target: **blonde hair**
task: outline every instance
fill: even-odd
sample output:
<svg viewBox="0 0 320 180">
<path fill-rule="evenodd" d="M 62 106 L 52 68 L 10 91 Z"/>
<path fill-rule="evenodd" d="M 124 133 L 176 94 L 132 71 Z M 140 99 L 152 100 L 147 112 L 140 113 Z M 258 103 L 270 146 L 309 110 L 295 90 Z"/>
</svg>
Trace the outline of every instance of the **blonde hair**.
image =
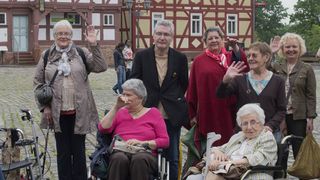
<svg viewBox="0 0 320 180">
<path fill-rule="evenodd" d="M 280 42 L 280 48 L 278 52 L 278 54 L 281 58 L 285 58 L 283 51 L 283 48 L 286 42 L 290 39 L 294 39 L 298 41 L 300 50 L 300 54 L 299 57 L 300 57 L 306 53 L 306 49 L 305 40 L 299 35 L 295 33 L 286 33 L 281 37 Z"/>
</svg>

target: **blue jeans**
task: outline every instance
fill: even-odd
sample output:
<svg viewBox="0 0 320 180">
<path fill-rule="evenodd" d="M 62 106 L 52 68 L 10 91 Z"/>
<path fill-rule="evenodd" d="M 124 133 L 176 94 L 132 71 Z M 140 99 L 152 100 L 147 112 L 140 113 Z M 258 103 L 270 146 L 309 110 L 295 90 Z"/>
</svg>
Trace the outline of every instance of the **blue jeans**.
<svg viewBox="0 0 320 180">
<path fill-rule="evenodd" d="M 121 94 L 123 90 L 121 86 L 126 80 L 126 71 L 124 66 L 119 65 L 117 68 L 117 83 L 113 88 L 114 90 L 118 89 L 120 94 Z"/>
<path fill-rule="evenodd" d="M 179 155 L 179 147 L 180 139 L 181 127 L 173 127 L 166 119 L 166 123 L 167 131 L 169 136 L 170 144 L 169 148 L 164 150 L 164 155 L 169 161 L 169 179 L 172 180 L 178 180 L 178 173 Z"/>
</svg>

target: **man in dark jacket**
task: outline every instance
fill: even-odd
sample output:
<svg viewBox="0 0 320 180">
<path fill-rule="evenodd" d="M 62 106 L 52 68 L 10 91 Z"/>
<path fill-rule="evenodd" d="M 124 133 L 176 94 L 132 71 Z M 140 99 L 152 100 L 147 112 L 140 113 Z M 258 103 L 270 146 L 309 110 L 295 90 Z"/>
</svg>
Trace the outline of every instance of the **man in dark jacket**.
<svg viewBox="0 0 320 180">
<path fill-rule="evenodd" d="M 161 112 L 166 122 L 168 132 L 170 140 L 170 147 L 164 152 L 170 163 L 170 180 L 177 180 L 178 176 L 179 146 L 180 133 L 182 124 L 188 122 L 188 114 L 186 101 L 184 95 L 188 85 L 188 66 L 187 59 L 185 55 L 169 47 L 171 42 L 172 42 L 174 29 L 173 28 L 173 24 L 169 21 L 163 20 L 157 22 L 153 35 L 154 45 L 151 47 L 136 53 L 133 64 L 131 78 L 137 78 L 143 81 L 147 89 L 148 96 L 145 105 L 147 107 L 157 107 Z"/>
</svg>

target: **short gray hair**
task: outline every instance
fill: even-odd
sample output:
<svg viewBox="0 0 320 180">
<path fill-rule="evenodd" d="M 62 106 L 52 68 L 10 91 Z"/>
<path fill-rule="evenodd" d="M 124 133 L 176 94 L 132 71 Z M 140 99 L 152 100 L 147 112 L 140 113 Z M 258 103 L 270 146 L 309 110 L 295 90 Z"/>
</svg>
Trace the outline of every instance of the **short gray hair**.
<svg viewBox="0 0 320 180">
<path fill-rule="evenodd" d="M 121 87 L 126 90 L 132 91 L 139 97 L 143 99 L 143 101 L 144 103 L 147 97 L 147 91 L 145 86 L 141 80 L 139 79 L 130 79 L 126 81 L 122 84 L 122 86 Z"/>
<path fill-rule="evenodd" d="M 155 26 L 153 34 L 154 33 L 155 33 L 159 26 L 162 26 L 170 28 L 171 35 L 173 35 L 174 31 L 174 26 L 172 22 L 168 20 L 161 20 L 157 21 L 157 22 Z"/>
<path fill-rule="evenodd" d="M 211 27 L 207 29 L 206 30 L 204 33 L 203 38 L 203 42 L 207 43 L 206 42 L 208 37 L 209 32 L 217 32 L 222 39 L 224 35 L 223 33 L 219 27 Z"/>
<path fill-rule="evenodd" d="M 241 126 L 241 121 L 240 117 L 250 114 L 256 114 L 259 121 L 263 124 L 265 123 L 265 114 L 263 109 L 256 103 L 249 103 L 244 105 L 239 109 L 237 113 L 237 117 L 236 120 L 238 125 Z"/>
<path fill-rule="evenodd" d="M 300 57 L 305 54 L 307 50 L 306 49 L 305 40 L 299 35 L 295 33 L 286 33 L 281 37 L 280 42 L 280 48 L 278 52 L 278 55 L 283 58 L 285 58 L 283 51 L 284 44 L 290 39 L 296 39 L 298 41 L 300 50 Z"/>
<path fill-rule="evenodd" d="M 68 20 L 61 20 L 59 21 L 54 25 L 53 30 L 53 34 L 54 36 L 58 27 L 63 27 L 64 26 L 68 28 L 69 30 L 70 28 L 71 36 L 73 34 L 73 30 L 72 26 Z"/>
</svg>

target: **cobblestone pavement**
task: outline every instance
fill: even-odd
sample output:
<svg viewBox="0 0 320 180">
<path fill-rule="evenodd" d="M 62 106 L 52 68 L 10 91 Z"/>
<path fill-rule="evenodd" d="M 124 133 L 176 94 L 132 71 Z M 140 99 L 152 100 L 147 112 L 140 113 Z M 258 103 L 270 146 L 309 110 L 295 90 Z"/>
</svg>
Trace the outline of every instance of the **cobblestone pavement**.
<svg viewBox="0 0 320 180">
<path fill-rule="evenodd" d="M 32 89 L 32 79 L 34 74 L 35 68 L 34 66 L 26 66 L 20 67 L 0 67 L 0 127 L 7 127 L 5 128 L 14 127 L 19 128 L 23 130 L 27 138 L 32 138 L 31 124 L 21 120 L 21 114 L 19 111 L 20 108 L 30 108 L 33 114 L 36 126 L 37 134 L 39 137 L 40 146 L 44 146 L 44 132 L 41 131 L 38 125 L 40 117 L 40 114 L 37 109 L 33 97 L 34 97 Z M 100 118 L 102 116 L 105 109 L 110 109 L 115 100 L 116 96 L 114 92 L 111 89 L 116 81 L 116 75 L 113 68 L 109 68 L 107 71 L 99 74 L 94 73 L 90 74 L 90 81 L 93 91 L 99 114 Z M 50 165 L 46 177 L 55 180 L 57 178 L 55 143 L 53 133 L 51 133 L 49 137 L 48 148 L 51 159 L 46 161 L 46 165 Z M 86 141 L 87 158 L 93 151 L 96 143 L 95 138 L 95 134 L 88 134 Z M 320 141 L 320 127 L 319 116 L 315 122 L 315 129 L 314 134 L 319 143 Z M 315 70 L 318 82 L 320 79 L 320 67 L 316 66 Z M 5 138 L 4 133 L 1 131 L 0 136 L 1 141 Z M 318 103 L 319 101 L 320 88 L 318 84 L 317 92 L 318 96 Z M 318 105 L 318 114 L 319 112 L 320 105 Z M 186 133 L 184 129 L 182 133 Z M 41 147 L 40 150 L 44 148 Z M 87 161 L 89 163 L 88 158 Z"/>
</svg>

